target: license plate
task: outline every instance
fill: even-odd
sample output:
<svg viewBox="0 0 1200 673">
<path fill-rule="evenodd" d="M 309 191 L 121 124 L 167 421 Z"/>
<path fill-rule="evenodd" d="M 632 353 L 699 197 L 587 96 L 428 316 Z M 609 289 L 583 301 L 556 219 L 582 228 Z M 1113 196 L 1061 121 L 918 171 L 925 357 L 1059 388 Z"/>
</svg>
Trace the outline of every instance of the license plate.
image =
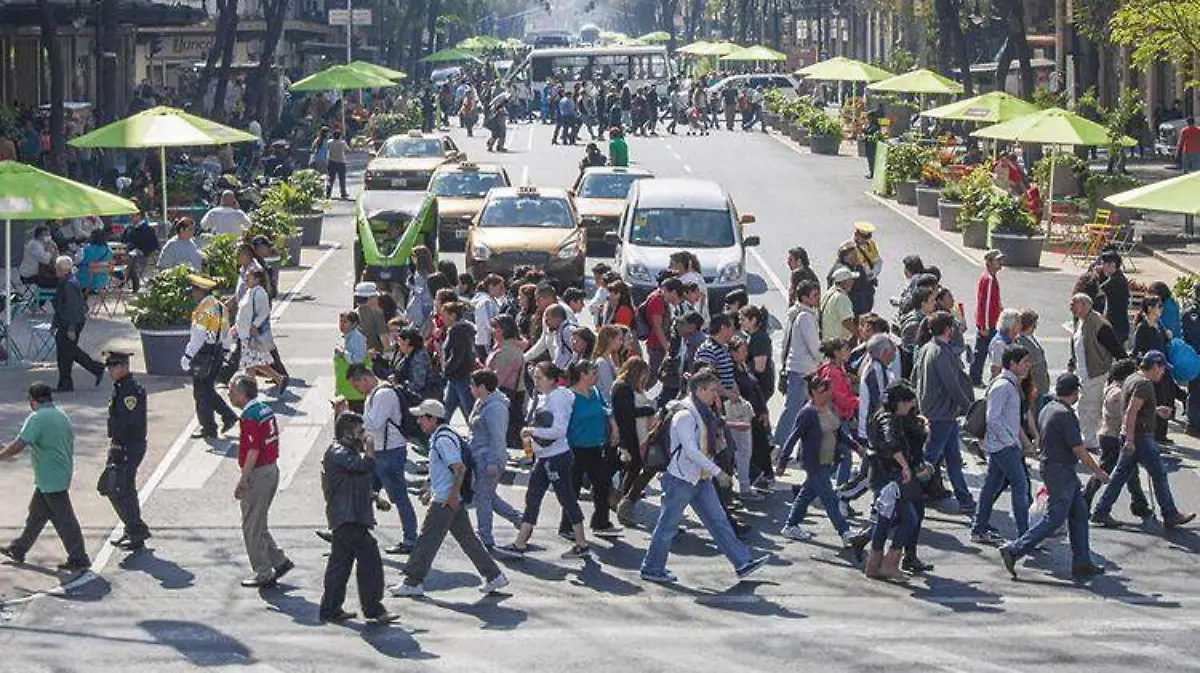
<svg viewBox="0 0 1200 673">
<path fill-rule="evenodd" d="M 393 178 L 390 182 L 391 186 L 396 187 L 406 187 L 408 183 L 407 179 L 399 178 Z"/>
<path fill-rule="evenodd" d="M 465 229 L 461 229 L 454 232 L 456 239 L 466 239 L 468 233 Z"/>
<path fill-rule="evenodd" d="M 377 276 L 379 280 L 390 280 L 393 276 L 392 270 L 386 269 L 382 269 L 378 272 Z"/>
</svg>

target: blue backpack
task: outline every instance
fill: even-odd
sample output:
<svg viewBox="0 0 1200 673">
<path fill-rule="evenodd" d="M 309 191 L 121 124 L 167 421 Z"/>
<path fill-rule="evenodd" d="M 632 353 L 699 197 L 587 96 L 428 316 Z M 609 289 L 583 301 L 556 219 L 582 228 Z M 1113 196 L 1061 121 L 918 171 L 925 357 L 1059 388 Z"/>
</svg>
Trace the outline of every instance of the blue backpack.
<svg viewBox="0 0 1200 673">
<path fill-rule="evenodd" d="M 1171 368 L 1171 375 L 1179 384 L 1188 383 L 1200 376 L 1200 356 L 1192 346 L 1179 337 L 1174 337 L 1167 346 L 1167 355 Z"/>
</svg>

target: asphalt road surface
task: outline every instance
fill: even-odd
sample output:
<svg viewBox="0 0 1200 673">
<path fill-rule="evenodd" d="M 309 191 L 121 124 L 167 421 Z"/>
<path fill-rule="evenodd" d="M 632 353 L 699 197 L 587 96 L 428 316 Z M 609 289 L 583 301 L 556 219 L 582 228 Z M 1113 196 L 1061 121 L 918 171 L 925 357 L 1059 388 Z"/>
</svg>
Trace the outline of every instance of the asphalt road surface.
<svg viewBox="0 0 1200 673">
<path fill-rule="evenodd" d="M 788 542 L 778 536 L 790 490 L 786 486 L 746 511 L 755 549 L 773 554 L 772 563 L 750 581 L 740 583 L 695 520 L 675 545 L 669 566 L 682 580 L 675 587 L 644 583 L 636 572 L 649 537 L 644 527 L 594 542 L 596 562 L 559 560 L 568 543 L 553 535 L 557 505 L 549 498 L 533 542 L 542 548 L 522 562 L 503 562 L 513 583 L 507 595 L 480 598 L 473 569 L 451 540 L 446 543 L 427 582 L 426 600 L 385 599 L 403 619 L 389 627 L 317 624 L 325 546 L 312 532 L 324 526 L 318 459 L 330 438 L 331 351 L 336 341 L 336 313 L 347 305 L 352 288 L 350 203 L 338 202 L 326 221 L 324 239 L 340 242 L 308 270 L 294 299 L 276 306 L 278 344 L 291 371 L 306 381 L 278 407 L 282 430 L 281 487 L 272 512 L 272 532 L 298 566 L 276 589 L 258 592 L 237 585 L 248 572 L 233 494 L 237 467 L 227 446 L 178 441 L 159 464 L 143 466 L 152 549 L 135 555 L 94 548 L 101 575 L 64 596 L 43 596 L 0 608 L 0 673 L 229 670 L 244 671 L 472 670 L 481 671 L 767 671 L 788 669 L 842 671 L 1037 671 L 1126 669 L 1200 670 L 1200 649 L 1194 637 L 1200 621 L 1200 583 L 1194 578 L 1200 539 L 1191 529 L 1164 534 L 1156 521 L 1118 531 L 1093 530 L 1092 553 L 1110 572 L 1083 587 L 1071 583 L 1066 539 L 1054 539 L 1023 563 L 1020 582 L 1008 579 L 994 548 L 970 544 L 965 518 L 931 512 L 922 537 L 922 556 L 937 568 L 906 587 L 864 580 L 817 507 L 808 516 L 819 536 L 811 543 Z M 900 286 L 899 258 L 914 251 L 942 269 L 945 282 L 972 310 L 978 268 L 971 259 L 867 196 L 861 159 L 810 156 L 762 133 L 720 132 L 710 136 L 630 139 L 631 159 L 660 175 L 714 178 L 729 190 L 741 211 L 755 213 L 762 245 L 749 255 L 750 293 L 774 315 L 784 315 L 785 250 L 804 244 L 822 275 L 856 220 L 874 221 L 885 264 L 876 306 L 891 315 L 885 300 Z M 482 139 L 454 135 L 475 161 L 502 160 L 516 181 L 569 187 L 583 148 L 551 147 L 549 126 L 514 126 L 506 155 L 487 155 Z M 1006 271 L 1001 276 L 1005 304 L 1037 309 L 1053 370 L 1065 364 L 1067 308 L 1071 279 L 1068 273 Z M 1185 510 L 1198 507 L 1195 442 L 1177 434 L 1182 443 L 1168 462 L 1175 496 Z M 377 535 L 385 546 L 399 538 L 398 519 L 382 513 Z M 512 503 L 523 501 L 525 475 L 519 474 L 501 492 Z M 1011 534 L 1007 497 L 1001 498 L 993 522 Z M 397 582 L 403 557 L 386 557 L 386 580 Z M 639 508 L 639 517 L 652 525 L 658 504 L 655 496 Z M 980 487 L 980 467 L 968 457 L 974 491 Z M 497 540 L 507 542 L 514 533 L 498 523 Z M 190 432 L 185 411 L 177 421 L 181 435 Z M 1113 514 L 1130 519 L 1124 497 Z M 352 585 L 346 609 L 357 610 Z"/>
</svg>

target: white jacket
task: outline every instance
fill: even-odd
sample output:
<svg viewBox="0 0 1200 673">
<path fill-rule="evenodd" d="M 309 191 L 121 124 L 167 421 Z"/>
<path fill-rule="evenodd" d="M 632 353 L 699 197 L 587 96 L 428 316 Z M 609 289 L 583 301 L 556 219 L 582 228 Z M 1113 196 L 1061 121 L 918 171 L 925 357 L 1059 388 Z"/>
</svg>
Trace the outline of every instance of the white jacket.
<svg viewBox="0 0 1200 673">
<path fill-rule="evenodd" d="M 687 399 L 675 403 L 679 408 L 672 418 L 670 434 L 671 457 L 666 471 L 673 476 L 694 485 L 700 480 L 715 477 L 721 473 L 720 468 L 704 453 L 702 446 L 703 428 L 700 414 L 689 395 Z"/>
<path fill-rule="evenodd" d="M 815 309 L 802 303 L 796 303 L 789 311 L 788 316 L 791 333 L 788 352 L 780 354 L 784 364 L 784 374 L 791 372 L 807 375 L 815 371 L 823 359 L 820 350 L 820 335 L 819 324 Z"/>
</svg>

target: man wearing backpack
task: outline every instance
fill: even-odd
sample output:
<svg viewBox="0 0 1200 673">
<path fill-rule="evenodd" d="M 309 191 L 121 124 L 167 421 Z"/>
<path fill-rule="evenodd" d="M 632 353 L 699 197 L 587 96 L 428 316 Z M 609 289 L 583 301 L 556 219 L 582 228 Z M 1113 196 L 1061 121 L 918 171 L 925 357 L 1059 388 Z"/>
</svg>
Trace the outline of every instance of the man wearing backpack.
<svg viewBox="0 0 1200 673">
<path fill-rule="evenodd" d="M 652 387 L 657 380 L 659 369 L 666 355 L 670 341 L 667 331 L 671 321 L 673 308 L 679 305 L 683 289 L 683 282 L 673 276 L 662 281 L 658 289 L 651 293 L 637 309 L 637 320 L 639 324 L 639 332 L 644 334 L 649 366 L 649 379 L 646 386 Z M 645 325 L 644 333 L 641 325 Z"/>
<path fill-rule="evenodd" d="M 402 541 L 384 550 L 388 554 L 407 554 L 413 550 L 418 535 L 418 524 L 414 508 L 409 498 L 405 470 L 407 459 L 407 438 L 402 434 L 403 404 L 399 391 L 386 381 L 380 382 L 365 364 L 357 363 L 350 366 L 347 371 L 347 380 L 353 388 L 365 397 L 364 404 L 363 423 L 375 451 L 375 475 L 397 510 L 403 531 Z"/>
<path fill-rule="evenodd" d="M 490 594 L 508 585 L 509 581 L 489 554 L 473 529 L 465 506 L 470 500 L 469 466 L 474 464 L 467 445 L 446 423 L 446 411 L 442 403 L 436 400 L 426 400 L 409 410 L 423 430 L 429 435 L 429 486 L 421 498 L 429 507 L 414 549 L 403 571 L 405 580 L 390 587 L 389 591 L 395 596 L 419 597 L 424 595 L 423 582 L 447 534 L 451 534 L 483 578 L 482 593 Z"/>
</svg>

